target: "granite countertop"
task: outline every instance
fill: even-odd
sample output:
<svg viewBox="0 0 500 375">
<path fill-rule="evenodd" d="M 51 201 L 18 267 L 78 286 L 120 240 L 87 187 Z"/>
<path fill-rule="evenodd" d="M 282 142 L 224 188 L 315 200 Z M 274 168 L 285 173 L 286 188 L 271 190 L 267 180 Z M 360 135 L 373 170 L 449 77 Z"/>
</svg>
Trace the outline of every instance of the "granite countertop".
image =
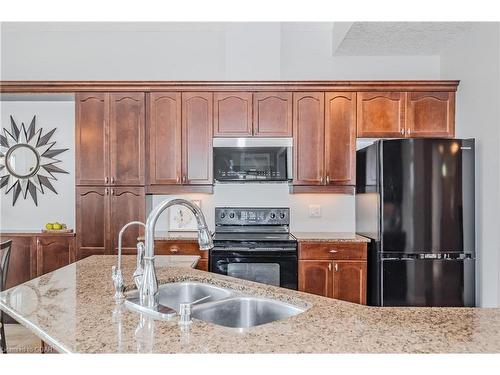
<svg viewBox="0 0 500 375">
<path fill-rule="evenodd" d="M 367 238 L 352 232 L 292 232 L 299 242 L 304 241 L 316 241 L 320 242 L 335 241 L 358 242 L 370 242 L 370 239 Z"/>
<path fill-rule="evenodd" d="M 367 238 L 352 232 L 292 232 L 290 233 L 300 241 L 335 241 L 358 242 L 370 242 L 370 239 Z M 155 240 L 176 241 L 197 241 L 197 232 L 164 231 L 157 231 L 155 234 Z M 144 237 L 139 237 L 138 240 L 144 240 Z"/>
<path fill-rule="evenodd" d="M 363 306 L 192 269 L 177 267 L 156 267 L 159 283 L 186 280 L 194 280 L 231 288 L 248 294 L 266 296 L 302 306 L 311 306 L 307 311 L 294 317 L 244 330 L 226 328 L 194 319 L 188 331 L 180 329 L 175 318 L 171 321 L 156 320 L 129 310 L 122 305 L 115 305 L 113 298 L 114 290 L 110 277 L 111 267 L 116 261 L 116 256 L 92 256 L 0 293 L 0 306 L 59 352 L 94 353 L 124 353 L 143 352 L 166 353 L 408 353 L 459 353 L 500 352 L 500 309 L 460 308 L 387 308 Z M 130 289 L 133 285 L 131 278 L 135 263 L 135 255 L 123 257 L 125 282 Z"/>
</svg>

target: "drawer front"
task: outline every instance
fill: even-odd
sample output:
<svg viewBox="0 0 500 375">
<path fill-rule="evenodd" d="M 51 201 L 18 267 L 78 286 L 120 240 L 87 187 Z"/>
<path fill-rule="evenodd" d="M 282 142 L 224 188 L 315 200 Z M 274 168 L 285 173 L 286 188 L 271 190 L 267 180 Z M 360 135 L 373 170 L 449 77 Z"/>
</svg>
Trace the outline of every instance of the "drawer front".
<svg viewBox="0 0 500 375">
<path fill-rule="evenodd" d="M 301 242 L 299 245 L 299 259 L 320 260 L 324 259 L 339 260 L 367 260 L 367 247 L 366 243 L 336 242 Z"/>
<path fill-rule="evenodd" d="M 199 255 L 202 259 L 208 258 L 208 251 L 200 251 L 198 242 L 176 241 L 155 241 L 155 255 Z"/>
</svg>

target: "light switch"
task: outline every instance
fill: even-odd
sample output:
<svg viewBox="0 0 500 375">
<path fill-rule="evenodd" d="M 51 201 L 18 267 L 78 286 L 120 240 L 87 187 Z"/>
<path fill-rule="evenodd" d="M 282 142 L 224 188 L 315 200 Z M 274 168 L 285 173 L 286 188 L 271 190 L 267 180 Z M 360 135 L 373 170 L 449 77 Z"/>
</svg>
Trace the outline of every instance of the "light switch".
<svg viewBox="0 0 500 375">
<path fill-rule="evenodd" d="M 319 205 L 309 205 L 309 217 L 321 217 L 321 206 Z"/>
</svg>

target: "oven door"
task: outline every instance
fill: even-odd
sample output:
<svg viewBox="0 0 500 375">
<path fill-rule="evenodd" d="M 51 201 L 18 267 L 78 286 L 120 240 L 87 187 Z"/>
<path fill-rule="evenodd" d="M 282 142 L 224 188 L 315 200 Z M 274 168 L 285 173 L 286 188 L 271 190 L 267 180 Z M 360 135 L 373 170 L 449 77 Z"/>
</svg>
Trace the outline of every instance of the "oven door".
<svg viewBox="0 0 500 375">
<path fill-rule="evenodd" d="M 210 271 L 216 273 L 271 285 L 297 290 L 298 284 L 297 280 L 298 276 L 297 264 L 298 261 L 296 252 L 290 252 L 273 250 L 271 251 L 247 251 L 215 248 L 210 251 Z"/>
</svg>

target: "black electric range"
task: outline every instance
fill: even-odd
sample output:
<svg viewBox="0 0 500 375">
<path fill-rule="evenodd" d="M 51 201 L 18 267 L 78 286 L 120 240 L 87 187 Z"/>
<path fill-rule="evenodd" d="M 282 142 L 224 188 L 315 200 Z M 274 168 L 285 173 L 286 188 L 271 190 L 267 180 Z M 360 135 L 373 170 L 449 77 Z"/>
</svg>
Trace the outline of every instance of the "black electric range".
<svg viewBox="0 0 500 375">
<path fill-rule="evenodd" d="M 254 208 L 216 207 L 215 212 L 215 221 L 214 248 L 210 250 L 209 263 L 210 271 L 235 277 L 296 290 L 298 274 L 297 241 L 289 232 L 290 213 L 288 208 Z"/>
</svg>

